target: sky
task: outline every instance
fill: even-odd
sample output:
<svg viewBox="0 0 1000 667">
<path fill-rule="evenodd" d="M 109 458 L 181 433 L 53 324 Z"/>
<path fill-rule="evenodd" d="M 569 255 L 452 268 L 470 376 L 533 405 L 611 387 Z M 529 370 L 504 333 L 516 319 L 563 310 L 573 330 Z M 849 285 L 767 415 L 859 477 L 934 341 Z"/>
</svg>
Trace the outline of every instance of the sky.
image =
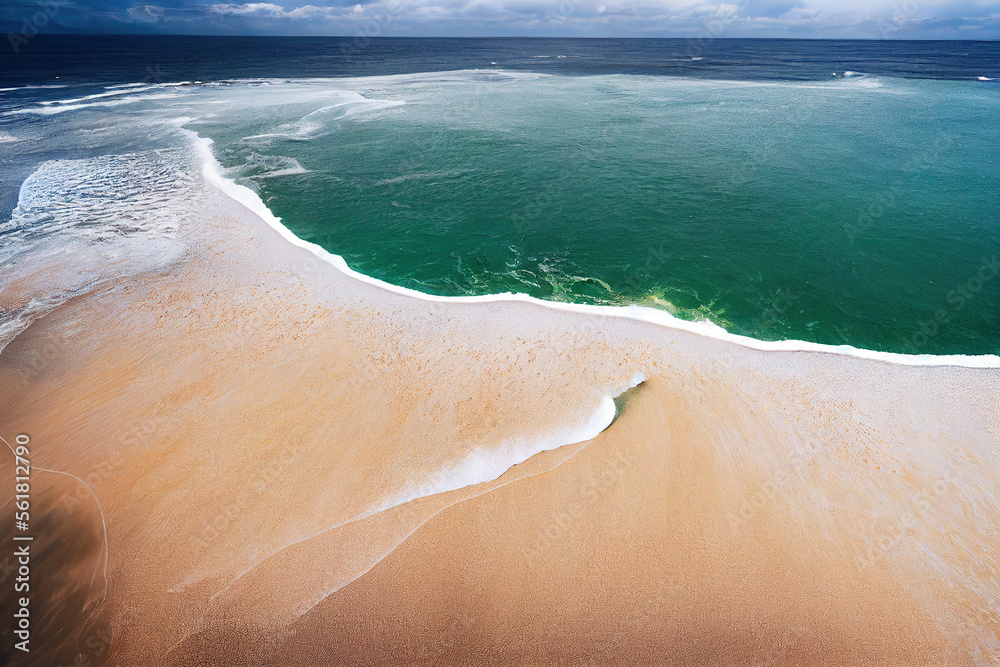
<svg viewBox="0 0 1000 667">
<path fill-rule="evenodd" d="M 286 35 L 404 36 L 522 36 L 683 37 L 707 39 L 733 37 L 854 38 L 893 39 L 1000 39 L 1000 0 L 953 2 L 929 0 L 733 0 L 729 3 L 700 0 L 368 0 L 364 2 L 328 0 L 279 0 L 241 3 L 210 0 L 4 0 L 0 6 L 0 29 L 8 33 L 30 34 L 34 32 Z"/>
</svg>

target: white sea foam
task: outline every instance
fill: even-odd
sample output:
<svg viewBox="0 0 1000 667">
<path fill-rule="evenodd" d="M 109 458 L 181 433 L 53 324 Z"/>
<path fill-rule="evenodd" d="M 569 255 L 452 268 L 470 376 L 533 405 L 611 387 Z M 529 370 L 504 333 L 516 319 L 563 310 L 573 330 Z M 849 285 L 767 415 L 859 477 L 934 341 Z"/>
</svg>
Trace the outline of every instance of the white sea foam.
<svg viewBox="0 0 1000 667">
<path fill-rule="evenodd" d="M 105 90 L 112 90 L 143 87 L 149 85 L 148 83 L 143 83 L 130 83 L 113 85 L 105 86 Z"/>
<path fill-rule="evenodd" d="M 569 310 L 603 316 L 623 317 L 651 322 L 729 341 L 745 347 L 763 350 L 795 350 L 842 354 L 888 362 L 913 365 L 951 365 L 993 367 L 1000 365 L 997 356 L 931 355 L 912 355 L 876 352 L 847 346 L 831 346 L 799 341 L 766 342 L 729 333 L 710 323 L 681 320 L 661 310 L 637 306 L 592 306 L 544 301 L 521 294 L 504 294 L 458 297 L 438 297 L 384 283 L 349 269 L 342 258 L 301 240 L 288 231 L 251 190 L 233 183 L 218 167 L 210 150 L 200 138 L 197 143 L 203 148 L 207 175 L 223 191 L 246 205 L 291 242 L 305 248 L 357 279 L 416 298 L 428 300 L 482 301 L 499 300 L 529 301 L 549 308 Z M 341 118 L 345 107 L 355 103 L 362 109 L 369 104 L 403 104 L 401 100 L 375 100 L 353 91 L 330 90 L 330 85 L 343 80 L 307 81 L 309 86 L 318 89 L 323 96 L 334 95 L 334 103 L 284 127 L 284 135 L 292 137 L 311 137 L 313 132 L 325 132 Z M 465 82 L 469 77 L 534 78 L 551 76 L 534 73 L 516 73 L 468 71 L 360 78 L 351 80 L 366 87 L 403 81 L 410 85 L 456 80 Z M 302 165 L 289 163 L 259 170 L 258 175 L 265 178 L 302 172 Z M 685 84 L 702 86 L 735 85 L 729 83 L 688 79 Z M 800 85 L 762 82 L 742 82 L 738 85 Z M 156 99 L 149 92 L 130 96 L 141 99 Z M 122 101 L 114 99 L 100 99 L 91 103 L 104 104 Z M 853 77 L 852 82 L 864 81 L 867 77 Z M 308 127 L 309 123 L 315 123 L 317 127 Z"/>
<path fill-rule="evenodd" d="M 173 93 L 153 95 L 142 95 L 95 102 L 49 106 L 40 106 L 14 110 L 6 112 L 2 115 L 22 115 L 26 114 L 45 115 L 53 115 L 83 109 L 97 107 L 112 107 L 160 99 L 170 99 L 178 96 Z"/>
<path fill-rule="evenodd" d="M 244 141 L 271 139 L 311 140 L 324 135 L 335 130 L 337 122 L 350 118 L 357 119 L 371 116 L 385 110 L 405 105 L 402 100 L 387 100 L 369 99 L 358 93 L 351 91 L 331 91 L 341 97 L 340 101 L 322 107 L 307 114 L 298 120 L 281 125 L 268 132 L 244 137 Z"/>
<path fill-rule="evenodd" d="M 596 398 L 597 406 L 586 423 L 559 427 L 554 431 L 497 443 L 486 443 L 459 460 L 450 462 L 426 479 L 388 498 L 385 502 L 350 520 L 355 521 L 427 495 L 438 494 L 495 479 L 511 468 L 540 452 L 591 439 L 610 425 L 616 416 L 614 398 L 644 381 L 646 376 L 640 374 L 633 377 L 628 385 L 608 395 Z M 384 289 L 424 299 L 457 302 L 476 302 L 500 300 L 524 300 L 545 305 L 553 304 L 523 295 L 495 295 L 479 297 L 436 297 L 386 283 L 351 270 L 343 259 L 314 244 L 303 241 L 290 232 L 251 189 L 238 184 L 224 176 L 220 165 L 212 152 L 212 140 L 201 137 L 191 130 L 187 130 L 203 159 L 203 173 L 206 179 L 232 198 L 248 208 L 290 242 L 308 250 L 346 274 Z M 593 307 L 573 305 L 574 309 L 592 313 Z"/>
<path fill-rule="evenodd" d="M 425 300 L 464 303 L 500 301 L 519 301 L 537 304 L 547 308 L 607 317 L 619 317 L 648 322 L 729 342 L 748 348 L 764 351 L 796 351 L 835 354 L 889 363 L 916 366 L 951 366 L 985 368 L 1000 368 L 1000 355 L 915 355 L 867 350 L 847 345 L 836 346 L 797 340 L 764 341 L 732 333 L 709 321 L 694 322 L 677 318 L 664 311 L 641 306 L 606 306 L 547 301 L 524 294 L 507 293 L 478 296 L 461 296 L 449 297 L 426 294 L 418 291 L 384 282 L 351 269 L 342 257 L 329 252 L 320 246 L 301 239 L 288 230 L 252 190 L 224 177 L 222 168 L 212 152 L 212 139 L 202 137 L 187 129 L 203 161 L 203 173 L 206 179 L 232 198 L 248 208 L 292 244 L 304 248 L 354 278 L 390 291 Z"/>
<path fill-rule="evenodd" d="M 102 93 L 97 93 L 80 97 L 57 100 L 50 100 L 38 102 L 41 106 L 62 105 L 71 105 L 91 100 L 142 92 L 159 88 L 153 84 L 142 87 L 123 89 L 118 89 Z"/>
<path fill-rule="evenodd" d="M 22 115 L 26 114 L 43 115 L 51 115 L 65 112 L 94 107 L 111 107 L 143 101 L 169 98 L 174 97 L 177 93 L 161 94 L 149 94 L 158 91 L 174 91 L 181 87 L 193 85 L 186 81 L 180 82 L 149 84 L 128 84 L 102 92 L 78 97 L 56 100 L 47 100 L 41 101 L 35 106 L 5 112 L 3 115 Z"/>
<path fill-rule="evenodd" d="M 167 267 L 183 255 L 185 247 L 177 235 L 183 223 L 197 218 L 198 189 L 184 151 L 172 150 L 100 157 L 83 160 L 56 160 L 43 163 L 21 186 L 18 202 L 9 221 L 0 225 L 0 290 L 19 284 L 32 284 L 32 294 L 5 294 L 17 307 L 0 314 L 0 351 L 32 322 L 68 299 L 91 291 L 107 281 Z"/>
<path fill-rule="evenodd" d="M 520 438 L 477 448 L 463 458 L 449 463 L 423 480 L 416 480 L 415 484 L 401 493 L 387 499 L 373 514 L 422 497 L 443 493 L 497 479 L 508 470 L 541 452 L 593 439 L 612 424 L 617 414 L 615 399 L 646 380 L 645 374 L 636 374 L 628 385 L 598 399 L 596 408 L 586 423 L 567 426 L 529 438 Z"/>
<path fill-rule="evenodd" d="M 395 177 L 383 179 L 373 182 L 374 185 L 379 186 L 396 184 L 413 180 L 427 180 L 457 176 L 463 172 L 450 171 L 452 172 L 431 172 L 407 174 Z"/>
<path fill-rule="evenodd" d="M 309 169 L 304 168 L 297 159 L 285 156 L 265 155 L 253 152 L 244 164 L 228 168 L 224 172 L 225 176 L 232 179 L 245 178 L 255 180 L 310 173 Z"/>
<path fill-rule="evenodd" d="M 648 379 L 644 374 L 636 374 L 629 383 L 611 396 L 604 396 L 597 400 L 598 406 L 586 423 L 577 426 L 569 425 L 547 433 L 539 434 L 532 438 L 524 438 L 478 448 L 460 459 L 452 461 L 400 492 L 385 499 L 381 504 L 342 522 L 308 535 L 300 535 L 293 541 L 261 557 L 240 572 L 212 597 L 214 599 L 226 593 L 236 583 L 261 563 L 290 546 L 309 540 L 354 522 L 360 521 L 417 499 L 496 480 L 513 467 L 541 452 L 591 440 L 611 425 L 617 415 L 614 399 Z M 174 590 L 181 590 L 200 578 L 176 585 Z M 396 547 L 398 543 L 379 557 L 375 563 Z"/>
<path fill-rule="evenodd" d="M 845 71 L 841 78 L 850 79 L 853 86 L 870 89 L 883 88 L 883 82 L 877 77 L 853 71 Z"/>
<path fill-rule="evenodd" d="M 115 88 L 103 93 L 97 93 L 70 99 L 42 101 L 38 103 L 44 106 L 57 105 L 71 105 L 91 100 L 127 94 L 131 94 L 164 88 L 170 88 L 191 85 L 191 82 L 180 82 L 149 84 L 125 84 L 120 88 Z"/>
<path fill-rule="evenodd" d="M 7 92 L 21 90 L 50 89 L 57 89 L 70 87 L 66 84 L 58 84 L 56 85 L 27 85 L 10 87 L 0 88 L 0 92 Z"/>
<path fill-rule="evenodd" d="M 271 178 L 283 176 L 303 174 L 308 173 L 311 171 L 303 167 L 293 158 L 289 158 L 294 164 L 286 168 L 255 175 L 254 178 L 259 179 Z"/>
</svg>

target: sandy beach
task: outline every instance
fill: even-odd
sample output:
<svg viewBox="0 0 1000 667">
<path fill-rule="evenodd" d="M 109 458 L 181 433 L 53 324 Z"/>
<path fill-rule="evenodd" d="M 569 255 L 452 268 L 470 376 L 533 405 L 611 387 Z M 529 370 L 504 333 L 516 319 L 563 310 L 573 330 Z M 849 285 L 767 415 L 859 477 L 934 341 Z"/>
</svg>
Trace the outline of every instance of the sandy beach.
<svg viewBox="0 0 1000 667">
<path fill-rule="evenodd" d="M 207 179 L 197 224 L 180 229 L 185 252 L 164 268 L 111 282 L 61 305 L 23 330 L 0 354 L 0 434 L 30 434 L 36 506 L 45 518 L 34 547 L 41 584 L 38 651 L 60 665 L 82 655 L 95 665 L 501 664 L 988 664 L 1000 657 L 997 581 L 1000 373 L 995 357 L 930 361 L 889 355 L 864 358 L 807 344 L 798 349 L 755 349 L 678 321 L 675 326 L 623 316 L 619 309 L 553 307 L 525 299 L 423 299 L 348 275 L 307 248 L 300 247 Z M 5 303 L 24 303 L 32 290 L 30 276 L 0 294 Z"/>
</svg>

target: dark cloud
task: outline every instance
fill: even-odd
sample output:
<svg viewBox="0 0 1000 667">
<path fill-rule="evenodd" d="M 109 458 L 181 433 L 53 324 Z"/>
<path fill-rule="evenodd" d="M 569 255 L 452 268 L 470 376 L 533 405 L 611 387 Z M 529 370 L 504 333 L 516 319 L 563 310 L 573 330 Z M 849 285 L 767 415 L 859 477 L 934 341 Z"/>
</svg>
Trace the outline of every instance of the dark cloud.
<svg viewBox="0 0 1000 667">
<path fill-rule="evenodd" d="M 293 0 L 289 2 L 189 2 L 182 0 L 59 0 L 35 2 L 6 0 L 0 8 L 0 24 L 6 32 L 16 32 L 43 12 L 47 17 L 38 29 L 50 32 L 140 32 L 234 34 L 304 34 L 353 35 L 358 26 L 377 18 L 382 24 L 382 35 L 538 35 L 691 36 L 708 30 L 717 36 L 756 36 L 944 38 L 1000 39 L 1000 0 L 977 3 L 933 3 L 926 0 L 846 0 L 734 0 L 730 2 L 675 0 L 372 0 L 362 3 Z"/>
</svg>

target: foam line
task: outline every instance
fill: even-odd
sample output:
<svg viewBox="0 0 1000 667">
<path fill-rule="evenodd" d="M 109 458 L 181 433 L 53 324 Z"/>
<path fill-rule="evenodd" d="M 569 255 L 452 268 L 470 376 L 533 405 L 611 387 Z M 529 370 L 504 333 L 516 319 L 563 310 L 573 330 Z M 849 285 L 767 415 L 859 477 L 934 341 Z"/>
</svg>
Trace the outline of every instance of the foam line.
<svg viewBox="0 0 1000 667">
<path fill-rule="evenodd" d="M 96 102 L 60 105 L 40 106 L 7 111 L 2 115 L 23 115 L 27 114 L 42 115 L 51 115 L 88 108 L 101 107 L 110 107 L 154 100 L 175 98 L 176 92 L 156 95 L 139 95 L 132 97 L 122 97 Z"/>
<path fill-rule="evenodd" d="M 300 618 L 317 606 L 332 595 L 366 575 L 388 556 L 431 520 L 443 512 L 462 503 L 475 499 L 513 484 L 534 478 L 552 471 L 574 458 L 583 448 L 583 446 L 562 460 L 557 462 L 553 467 L 505 482 L 501 482 L 494 487 L 478 492 L 437 509 L 418 523 L 415 527 L 386 548 L 376 559 L 360 572 L 350 579 L 339 584 L 323 593 L 306 608 L 300 611 L 295 618 Z M 198 630 L 189 630 L 181 639 L 176 642 L 164 655 L 168 655 Z M 345 522 L 322 532 L 295 542 L 298 544 L 312 538 L 341 527 L 351 522 Z M 230 582 L 226 587 L 212 595 L 209 599 L 214 600 L 229 590 L 234 582 Z M 208 611 L 207 607 L 199 619 L 199 624 L 203 623 Z M 261 564 L 271 557 L 260 560 Z"/>
<path fill-rule="evenodd" d="M 104 593 L 100 603 L 101 605 L 107 599 L 108 587 L 109 543 L 106 519 L 103 509 L 97 496 L 92 487 L 79 477 L 69 472 L 55 470 L 43 468 L 39 466 L 31 465 L 30 467 L 35 470 L 70 477 L 87 488 L 94 500 L 101 518 L 103 534 L 103 565 L 102 574 L 104 582 Z M 0 439 L 10 450 L 12 454 L 16 455 L 14 448 L 2 436 Z M 93 583 L 93 576 L 90 582 Z"/>
<path fill-rule="evenodd" d="M 731 333 L 709 321 L 694 322 L 680 319 L 664 311 L 642 306 L 606 306 L 547 301 L 521 293 L 505 293 L 477 296 L 437 296 L 382 281 L 351 269 L 343 258 L 296 236 L 267 207 L 255 192 L 223 176 L 221 164 L 216 160 L 211 148 L 213 140 L 199 135 L 193 130 L 179 128 L 191 137 L 203 160 L 203 173 L 206 179 L 230 197 L 248 208 L 292 244 L 310 251 L 318 258 L 331 264 L 348 276 L 380 288 L 414 298 L 453 303 L 479 303 L 500 301 L 525 302 L 552 309 L 605 317 L 615 317 L 648 322 L 713 338 L 760 351 L 811 352 L 841 355 L 909 366 L 953 366 L 975 368 L 1000 368 L 1000 355 L 940 355 L 924 354 L 916 355 L 868 350 L 847 345 L 830 345 L 798 340 L 766 341 Z"/>
<path fill-rule="evenodd" d="M 69 105 L 96 99 L 108 97 L 154 90 L 166 87 L 173 87 L 191 85 L 191 82 L 183 81 L 185 82 L 163 83 L 159 83 L 150 85 L 134 84 L 128 84 L 118 87 L 106 88 L 107 92 L 88 95 L 76 98 L 57 100 L 42 101 L 38 103 L 45 106 L 54 105 Z"/>
<path fill-rule="evenodd" d="M 463 458 L 436 473 L 437 481 L 431 484 L 423 484 L 400 494 L 388 498 L 380 505 L 371 508 L 349 519 L 287 543 L 249 564 L 221 589 L 211 596 L 211 600 L 227 592 L 241 579 L 271 557 L 293 546 L 355 522 L 363 520 L 415 500 L 472 486 L 498 479 L 509 470 L 539 453 L 591 440 L 610 426 L 617 416 L 617 408 L 614 401 L 623 394 L 646 380 L 646 376 L 640 373 L 635 375 L 627 386 L 613 396 L 602 397 L 597 408 L 583 426 L 567 428 L 557 434 L 547 433 L 535 438 L 511 443 L 505 442 L 485 448 L 478 448 Z"/>
</svg>

